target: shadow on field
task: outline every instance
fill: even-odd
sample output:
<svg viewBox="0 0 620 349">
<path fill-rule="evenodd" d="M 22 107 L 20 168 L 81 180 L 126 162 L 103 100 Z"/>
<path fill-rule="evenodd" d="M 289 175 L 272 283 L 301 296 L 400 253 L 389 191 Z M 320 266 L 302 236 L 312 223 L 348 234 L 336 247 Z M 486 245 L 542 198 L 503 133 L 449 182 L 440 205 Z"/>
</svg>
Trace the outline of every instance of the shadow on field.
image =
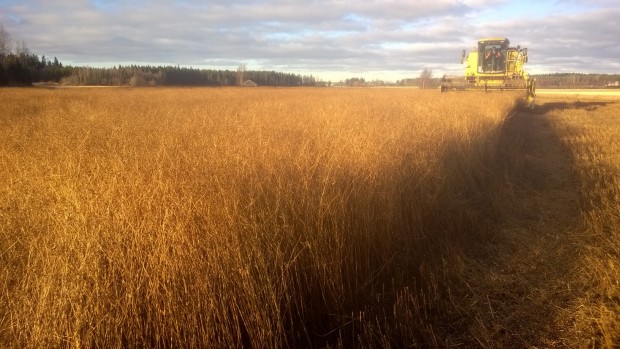
<svg viewBox="0 0 620 349">
<path fill-rule="evenodd" d="M 454 302 L 461 317 L 449 326 L 460 333 L 468 333 L 464 337 L 454 336 L 452 342 L 466 342 L 470 347 L 505 348 L 520 348 L 534 346 L 563 346 L 562 330 L 570 328 L 571 314 L 567 314 L 567 306 L 575 297 L 570 282 L 578 257 L 570 235 L 578 227 L 580 214 L 578 190 L 580 183 L 573 167 L 571 155 L 562 144 L 546 115 L 555 109 L 596 108 L 607 102 L 554 102 L 543 104 L 533 111 L 518 109 L 505 122 L 498 135 L 497 150 L 487 163 L 489 170 L 486 180 L 488 191 L 485 204 L 495 216 L 487 240 L 476 242 L 468 252 L 460 283 L 455 286 L 460 299 Z"/>
<path fill-rule="evenodd" d="M 612 104 L 619 103 L 614 101 L 552 101 L 554 102 L 548 101 L 550 102 L 543 102 L 543 104 L 537 105 L 535 111 L 534 109 L 531 113 L 539 115 L 545 115 L 549 113 L 554 110 L 581 109 L 588 111 L 593 111 L 599 108 Z"/>
</svg>

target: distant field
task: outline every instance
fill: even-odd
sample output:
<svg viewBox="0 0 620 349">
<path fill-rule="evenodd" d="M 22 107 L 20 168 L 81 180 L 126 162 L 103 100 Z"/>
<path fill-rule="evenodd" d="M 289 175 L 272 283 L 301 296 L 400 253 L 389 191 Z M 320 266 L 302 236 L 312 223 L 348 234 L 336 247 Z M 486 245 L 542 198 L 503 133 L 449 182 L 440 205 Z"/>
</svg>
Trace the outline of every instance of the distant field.
<svg viewBox="0 0 620 349">
<path fill-rule="evenodd" d="M 618 341 L 614 311 L 618 309 L 618 226 L 615 208 L 620 201 L 617 184 L 618 104 L 613 101 L 579 102 L 544 98 L 534 111 L 519 109 L 519 94 L 451 93 L 417 89 L 189 88 L 41 89 L 0 89 L 0 259 L 0 347 L 334 347 L 445 347 L 612 346 Z M 590 172 L 604 162 L 610 170 Z M 563 315 L 580 310 L 576 318 Z"/>
<path fill-rule="evenodd" d="M 537 95 L 567 96 L 576 97 L 580 96 L 595 97 L 620 97 L 620 89 L 540 89 L 540 88 L 536 90 Z"/>
</svg>

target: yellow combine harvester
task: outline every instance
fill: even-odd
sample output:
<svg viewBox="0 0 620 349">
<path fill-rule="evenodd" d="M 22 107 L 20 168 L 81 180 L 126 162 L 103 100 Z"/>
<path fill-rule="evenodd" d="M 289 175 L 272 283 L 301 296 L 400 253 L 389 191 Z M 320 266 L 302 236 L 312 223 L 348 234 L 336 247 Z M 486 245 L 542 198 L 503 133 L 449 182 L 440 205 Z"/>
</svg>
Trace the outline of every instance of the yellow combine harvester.
<svg viewBox="0 0 620 349">
<path fill-rule="evenodd" d="M 528 73 L 523 69 L 524 64 L 528 62 L 527 48 L 510 47 L 510 41 L 506 38 L 485 38 L 479 40 L 477 46 L 466 56 L 466 50 L 462 54 L 461 63 L 466 62 L 465 77 L 452 77 L 444 76 L 441 83 L 441 91 L 458 90 L 521 90 L 525 92 L 526 106 L 532 108 L 534 104 L 535 94 L 535 79 L 530 77 Z"/>
</svg>

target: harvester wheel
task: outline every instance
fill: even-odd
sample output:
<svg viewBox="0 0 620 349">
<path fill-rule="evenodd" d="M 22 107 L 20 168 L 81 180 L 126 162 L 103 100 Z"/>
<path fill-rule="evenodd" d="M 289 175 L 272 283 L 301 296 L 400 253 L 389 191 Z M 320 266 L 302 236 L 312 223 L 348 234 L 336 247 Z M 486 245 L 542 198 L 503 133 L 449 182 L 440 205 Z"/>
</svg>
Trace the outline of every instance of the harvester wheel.
<svg viewBox="0 0 620 349">
<path fill-rule="evenodd" d="M 536 83 L 535 79 L 529 79 L 527 83 L 526 92 L 526 106 L 530 109 L 534 109 L 534 105 L 536 93 Z"/>
</svg>

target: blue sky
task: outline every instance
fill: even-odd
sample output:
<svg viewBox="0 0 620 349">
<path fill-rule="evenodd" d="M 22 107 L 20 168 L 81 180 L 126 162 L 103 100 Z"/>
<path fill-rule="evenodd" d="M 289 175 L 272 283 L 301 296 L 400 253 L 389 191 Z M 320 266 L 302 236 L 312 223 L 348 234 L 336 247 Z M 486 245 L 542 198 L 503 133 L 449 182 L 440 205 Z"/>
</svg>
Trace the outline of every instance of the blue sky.
<svg viewBox="0 0 620 349">
<path fill-rule="evenodd" d="M 401 0 L 308 0 L 304 1 L 272 0 L 147 1 L 59 0 L 0 0 L 0 23 L 15 42 L 23 41 L 33 53 L 42 54 L 72 65 L 106 66 L 127 64 L 175 65 L 234 70 L 243 63 L 251 70 L 272 70 L 313 75 L 328 81 L 355 77 L 392 81 L 418 76 L 424 68 L 432 69 L 435 75 L 461 73 L 460 52 L 475 45 L 478 38 L 493 36 L 508 37 L 513 44 L 528 47 L 530 55 L 529 70 L 534 73 L 559 72 L 589 72 L 620 73 L 620 0 L 533 1 L 447 0 L 423 1 Z"/>
</svg>

